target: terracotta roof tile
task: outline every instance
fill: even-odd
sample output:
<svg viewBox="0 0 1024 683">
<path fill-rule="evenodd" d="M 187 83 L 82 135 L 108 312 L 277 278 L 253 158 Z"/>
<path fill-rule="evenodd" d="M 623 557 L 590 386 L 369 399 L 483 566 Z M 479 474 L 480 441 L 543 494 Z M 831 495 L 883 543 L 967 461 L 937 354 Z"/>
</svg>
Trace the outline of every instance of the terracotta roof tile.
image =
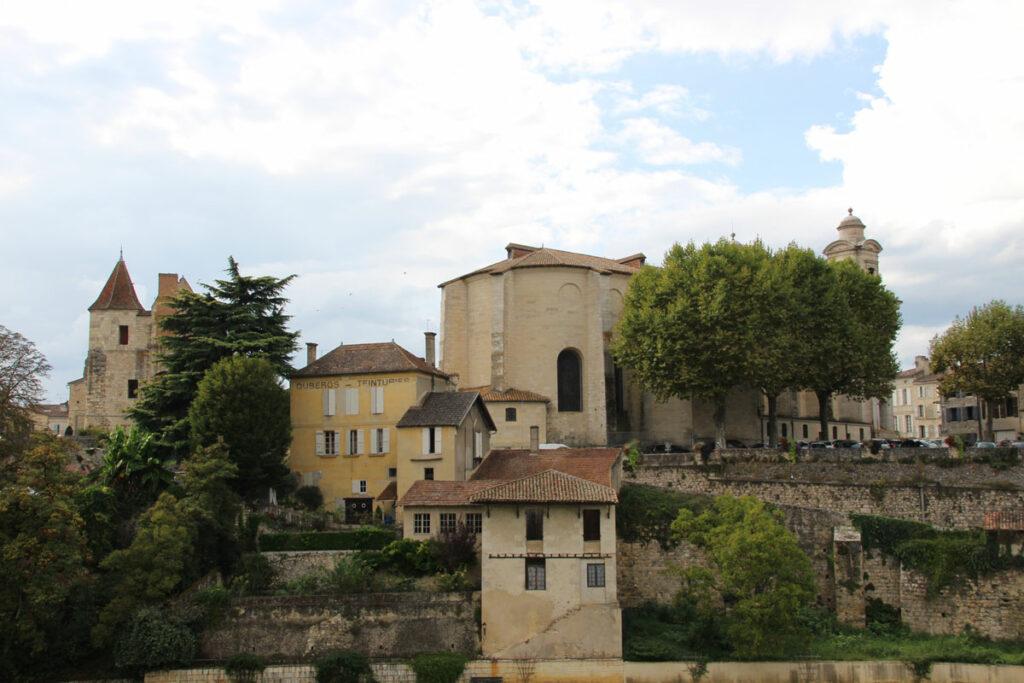
<svg viewBox="0 0 1024 683">
<path fill-rule="evenodd" d="M 516 480 L 499 483 L 470 494 L 469 498 L 472 503 L 545 503 L 549 502 L 572 503 L 617 503 L 617 494 L 613 488 L 551 469 Z"/>
<path fill-rule="evenodd" d="M 492 481 L 455 481 L 422 480 L 415 481 L 397 505 L 405 507 L 412 506 L 456 506 L 471 505 L 469 498 L 472 493 L 492 486 L 496 483 Z"/>
<path fill-rule="evenodd" d="M 994 511 L 985 513 L 984 518 L 984 529 L 991 531 L 1024 531 L 1024 511 Z"/>
<path fill-rule="evenodd" d="M 146 311 L 138 299 L 125 263 L 123 259 L 119 259 L 96 301 L 89 307 L 88 311 L 101 310 L 136 310 L 142 312 Z"/>
<path fill-rule="evenodd" d="M 422 358 L 416 356 L 394 342 L 341 345 L 305 367 L 293 373 L 291 377 L 306 377 L 393 372 L 417 371 L 442 377 L 448 377 L 445 373 L 430 365 Z"/>
<path fill-rule="evenodd" d="M 451 391 L 453 392 L 432 392 L 426 395 L 421 405 L 410 407 L 396 425 L 398 427 L 460 426 L 473 406 L 478 403 L 485 420 L 492 431 L 496 428 L 490 415 L 477 392 Z"/>
<path fill-rule="evenodd" d="M 49 417 L 67 417 L 69 413 L 68 402 L 57 404 L 37 404 L 31 407 L 32 412 Z"/>
<path fill-rule="evenodd" d="M 526 477 L 548 470 L 555 470 L 605 486 L 612 486 L 611 469 L 622 450 L 616 448 L 596 448 L 582 449 L 569 448 L 565 449 L 543 450 L 533 454 L 528 450 L 492 450 L 472 475 L 472 480 L 499 480 L 506 481 Z"/>
<path fill-rule="evenodd" d="M 376 498 L 379 501 L 395 500 L 397 497 L 397 483 L 394 481 L 390 481 Z"/>
<path fill-rule="evenodd" d="M 488 386 L 482 386 L 482 387 L 468 388 L 462 391 L 474 391 L 479 393 L 485 402 L 550 402 L 549 398 L 540 394 L 526 390 L 522 390 L 510 387 L 500 391 L 496 390 L 492 387 Z"/>
<path fill-rule="evenodd" d="M 631 275 L 637 271 L 644 259 L 641 253 L 618 260 L 543 247 L 538 248 L 521 245 L 508 245 L 516 248 L 510 253 L 517 254 L 512 258 L 508 258 L 442 283 L 441 287 L 461 279 L 484 273 L 497 274 L 520 268 L 559 266 L 585 268 L 601 272 L 617 273 Z"/>
</svg>

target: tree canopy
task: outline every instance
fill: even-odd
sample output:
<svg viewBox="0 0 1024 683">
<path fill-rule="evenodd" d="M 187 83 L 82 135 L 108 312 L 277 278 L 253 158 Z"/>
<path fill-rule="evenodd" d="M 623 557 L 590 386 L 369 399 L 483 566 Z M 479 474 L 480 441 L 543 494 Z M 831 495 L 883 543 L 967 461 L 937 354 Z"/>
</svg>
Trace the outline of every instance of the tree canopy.
<svg viewBox="0 0 1024 683">
<path fill-rule="evenodd" d="M 0 458 L 10 455 L 27 447 L 29 435 L 32 429 L 32 421 L 28 411 L 42 400 L 43 393 L 42 380 L 49 374 L 51 367 L 42 353 L 38 351 L 33 342 L 16 332 L 0 325 Z"/>
<path fill-rule="evenodd" d="M 196 447 L 209 446 L 222 440 L 232 461 L 237 465 L 238 474 L 234 482 L 235 490 L 248 500 L 262 495 L 268 487 L 279 487 L 286 484 L 289 472 L 284 462 L 291 439 L 290 406 L 288 392 L 279 384 L 276 370 L 267 359 L 238 356 L 222 359 L 209 370 L 199 384 L 197 394 L 188 413 L 193 443 Z"/>
<path fill-rule="evenodd" d="M 1006 398 L 1024 382 L 1024 307 L 1016 306 L 1012 307 L 999 299 L 982 306 L 975 308 L 964 318 L 956 318 L 950 327 L 931 341 L 931 366 L 933 371 L 945 374 L 940 383 L 940 390 L 943 395 L 951 395 L 960 392 L 977 396 L 987 404 L 985 438 L 993 440 L 993 402 Z"/>
<path fill-rule="evenodd" d="M 236 260 L 229 258 L 227 279 L 218 280 L 212 285 L 203 284 L 204 294 L 182 291 L 172 301 L 173 312 L 162 320 L 161 352 L 158 357 L 164 371 L 143 388 L 141 397 L 130 412 L 131 417 L 144 429 L 155 434 L 162 455 L 182 458 L 189 453 L 191 438 L 188 411 L 203 375 L 221 359 L 235 355 L 266 358 L 278 375 L 285 376 L 292 370 L 288 358 L 296 350 L 298 333 L 288 331 L 287 324 L 290 318 L 284 311 L 287 300 L 281 293 L 294 277 L 241 276 Z"/>
</svg>

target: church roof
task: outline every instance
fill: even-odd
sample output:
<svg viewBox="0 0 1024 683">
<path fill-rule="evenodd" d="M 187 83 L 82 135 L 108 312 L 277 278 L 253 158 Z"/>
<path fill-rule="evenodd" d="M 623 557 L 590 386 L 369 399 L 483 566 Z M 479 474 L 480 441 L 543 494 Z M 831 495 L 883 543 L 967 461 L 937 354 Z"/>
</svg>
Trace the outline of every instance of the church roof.
<svg viewBox="0 0 1024 683">
<path fill-rule="evenodd" d="M 308 365 L 292 373 L 291 377 L 308 377 L 395 372 L 417 371 L 443 377 L 447 375 L 394 342 L 341 345 Z"/>
<path fill-rule="evenodd" d="M 96 301 L 89 307 L 88 311 L 103 310 L 134 310 L 142 312 L 147 311 L 140 302 L 137 296 L 125 263 L 123 259 L 119 259 Z"/>
<path fill-rule="evenodd" d="M 543 247 L 535 247 L 510 243 L 506 248 L 510 256 L 503 260 L 442 283 L 441 287 L 461 279 L 480 274 L 499 274 L 520 268 L 547 267 L 570 267 L 590 269 L 602 273 L 614 273 L 632 275 L 643 265 L 646 257 L 642 254 L 635 254 L 618 260 Z"/>
</svg>

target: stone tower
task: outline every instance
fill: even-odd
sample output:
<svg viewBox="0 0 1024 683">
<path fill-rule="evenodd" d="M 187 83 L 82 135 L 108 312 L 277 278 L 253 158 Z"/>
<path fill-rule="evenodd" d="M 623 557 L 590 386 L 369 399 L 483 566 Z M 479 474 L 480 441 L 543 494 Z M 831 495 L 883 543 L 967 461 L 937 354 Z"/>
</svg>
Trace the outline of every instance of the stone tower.
<svg viewBox="0 0 1024 683">
<path fill-rule="evenodd" d="M 69 423 L 75 432 L 84 428 L 109 429 L 131 423 L 126 413 L 138 397 L 141 386 L 155 374 L 154 355 L 158 341 L 158 318 L 168 312 L 168 300 L 182 288 L 191 289 L 186 281 L 175 274 L 161 274 L 153 311 L 147 310 L 140 302 L 123 258 L 119 258 L 97 299 L 88 309 L 90 315 L 88 349 L 82 378 L 70 383 Z"/>
<path fill-rule="evenodd" d="M 882 250 L 881 245 L 873 239 L 865 239 L 865 226 L 859 218 L 853 215 L 852 207 L 848 212 L 848 216 L 841 221 L 837 228 L 839 235 L 838 239 L 826 246 L 823 253 L 829 260 L 850 259 L 856 261 L 861 268 L 872 274 L 879 274 L 879 254 Z"/>
</svg>

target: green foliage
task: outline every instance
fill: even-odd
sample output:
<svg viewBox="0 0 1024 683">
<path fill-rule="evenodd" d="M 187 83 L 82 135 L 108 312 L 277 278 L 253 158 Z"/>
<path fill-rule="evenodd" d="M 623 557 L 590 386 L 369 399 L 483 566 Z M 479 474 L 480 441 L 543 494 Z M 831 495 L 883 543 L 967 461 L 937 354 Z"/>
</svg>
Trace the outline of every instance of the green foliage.
<svg viewBox="0 0 1024 683">
<path fill-rule="evenodd" d="M 978 639 L 969 632 L 955 636 L 912 633 L 907 631 L 876 633 L 871 630 L 857 630 L 845 629 L 835 634 L 814 639 L 809 642 L 808 655 L 817 659 L 842 661 L 891 660 L 910 662 L 952 662 L 994 664 L 1024 664 L 1024 648 L 1021 643 L 1009 642 L 992 642 Z"/>
<path fill-rule="evenodd" d="M 45 652 L 48 631 L 60 623 L 64 606 L 87 580 L 85 564 L 89 553 L 84 523 L 75 504 L 76 477 L 66 472 L 67 454 L 62 443 L 50 436 L 16 460 L 10 478 L 0 479 L 0 573 L 5 579 L 0 585 L 0 675 L 16 677 L 16 669 L 28 664 L 27 659 Z"/>
<path fill-rule="evenodd" d="M 454 530 L 442 532 L 434 539 L 427 541 L 440 570 L 449 573 L 459 571 L 475 565 L 477 558 L 477 536 L 467 525 L 459 523 Z"/>
<path fill-rule="evenodd" d="M 672 527 L 673 533 L 703 549 L 715 567 L 715 573 L 701 576 L 699 590 L 688 591 L 703 609 L 710 609 L 720 601 L 728 605 L 726 631 L 737 655 L 741 657 L 775 656 L 796 650 L 806 634 L 798 618 L 800 611 L 811 603 L 816 592 L 810 561 L 797 544 L 796 537 L 783 526 L 781 513 L 750 497 L 718 496 L 712 506 L 697 515 L 687 508 L 681 509 Z"/>
<path fill-rule="evenodd" d="M 88 544 L 90 565 L 98 564 L 114 549 L 117 541 L 117 528 L 120 520 L 117 499 L 111 488 L 100 484 L 91 484 L 79 488 L 74 495 L 74 503 L 84 523 L 84 532 Z"/>
<path fill-rule="evenodd" d="M 942 531 L 922 523 L 867 515 L 851 515 L 854 525 L 861 531 L 862 543 L 865 550 L 876 549 L 899 560 L 906 567 L 920 572 L 928 578 L 928 595 L 936 595 L 942 588 L 997 571 L 1013 567 L 1024 567 L 1024 558 L 1006 553 L 1000 553 L 997 548 L 990 547 L 983 531 Z"/>
<path fill-rule="evenodd" d="M 716 612 L 699 606 L 694 600 L 684 596 L 678 599 L 670 606 L 649 603 L 640 607 L 623 609 L 623 658 L 632 661 L 678 661 L 702 657 L 714 659 L 727 657 L 731 652 L 724 630 L 724 624 Z"/>
<path fill-rule="evenodd" d="M 707 497 L 686 494 L 646 485 L 624 484 L 619 492 L 619 503 L 616 507 L 616 526 L 618 537 L 622 541 L 634 543 L 646 543 L 655 541 L 666 550 L 678 544 L 671 531 L 671 527 L 677 516 L 680 509 L 687 508 L 698 514 L 710 503 Z"/>
<path fill-rule="evenodd" d="M 374 592 L 377 587 L 376 575 L 372 566 L 364 559 L 358 556 L 341 557 L 337 562 L 327 578 L 327 586 L 332 592 L 344 594 Z"/>
<path fill-rule="evenodd" d="M 196 639 L 193 633 L 184 625 L 168 618 L 160 610 L 148 608 L 137 611 L 119 633 L 115 641 L 113 654 L 115 666 L 120 670 L 137 675 L 153 670 L 186 667 L 192 662 L 196 651 Z"/>
<path fill-rule="evenodd" d="M 227 270 L 228 278 L 205 287 L 205 295 L 182 291 L 172 301 L 174 312 L 161 320 L 162 330 L 169 333 L 161 338 L 160 361 L 165 371 L 144 387 L 140 398 L 130 411 L 132 418 L 146 431 L 156 434 L 161 455 L 183 458 L 189 453 L 191 434 L 188 412 L 204 374 L 220 360 L 234 356 L 268 358 L 277 376 L 285 376 L 290 372 L 289 357 L 295 351 L 297 334 L 287 330 L 288 317 L 284 312 L 286 300 L 281 293 L 295 276 L 283 278 L 244 276 L 240 274 L 237 262 L 229 257 Z"/>
<path fill-rule="evenodd" d="M 229 657 L 224 666 L 224 670 L 229 680 L 233 683 L 254 683 L 266 667 L 266 663 L 264 659 L 257 655 L 249 653 L 240 653 Z"/>
<path fill-rule="evenodd" d="M 865 603 L 865 619 L 868 629 L 873 633 L 881 635 L 889 634 L 896 635 L 908 631 L 902 622 L 900 609 L 889 604 L 879 599 L 868 597 Z"/>
<path fill-rule="evenodd" d="M 20 334 L 0 325 L 0 436 L 0 468 L 11 456 L 18 456 L 30 448 L 33 438 L 33 421 L 28 409 L 40 402 L 43 396 L 43 378 L 49 374 L 51 367 L 44 356 L 36 349 L 35 344 Z"/>
<path fill-rule="evenodd" d="M 193 447 L 209 446 L 221 442 L 226 446 L 231 459 L 239 468 L 232 485 L 244 499 L 254 500 L 264 495 L 267 488 L 282 486 L 290 476 L 284 461 L 291 440 L 290 405 L 288 392 L 280 386 L 276 367 L 265 357 L 232 356 L 218 361 L 204 374 L 188 412 Z"/>
<path fill-rule="evenodd" d="M 323 507 L 323 495 L 318 486 L 302 486 L 294 491 L 293 496 L 299 504 L 308 510 L 313 511 Z"/>
<path fill-rule="evenodd" d="M 219 623 L 227 612 L 231 602 L 232 592 L 220 585 L 216 585 L 197 591 L 193 596 L 192 600 L 200 609 L 202 613 L 202 626 L 212 626 Z"/>
<path fill-rule="evenodd" d="M 977 396 L 988 404 L 985 438 L 989 440 L 993 439 L 992 414 L 993 402 L 1006 398 L 1024 382 L 1024 307 L 1017 305 L 1012 307 L 999 299 L 973 309 L 966 318 L 957 318 L 945 332 L 932 341 L 930 354 L 932 371 L 944 374 L 940 384 L 940 392 L 946 396 L 961 392 Z"/>
<path fill-rule="evenodd" d="M 456 683 L 460 678 L 469 659 L 466 655 L 459 653 L 448 653 L 420 654 L 413 658 L 411 666 L 416 675 L 416 683 Z"/>
<path fill-rule="evenodd" d="M 259 542 L 261 551 L 343 550 L 377 550 L 382 549 L 395 540 L 395 535 L 392 531 L 377 527 L 362 527 L 352 531 L 285 533 L 261 534 Z"/>
<path fill-rule="evenodd" d="M 423 576 L 437 573 L 440 569 L 436 556 L 433 545 L 430 541 L 419 541 L 412 539 L 398 539 L 386 545 L 376 557 L 371 560 L 379 568 L 393 571 L 408 576 Z"/>
<path fill-rule="evenodd" d="M 242 554 L 235 568 L 231 581 L 231 588 L 243 594 L 255 595 L 267 591 L 273 583 L 274 571 L 268 559 L 258 552 Z"/>
<path fill-rule="evenodd" d="M 464 591 L 468 590 L 472 587 L 466 569 L 459 569 L 449 573 L 441 573 L 437 575 L 438 586 L 442 591 L 453 592 Z"/>
<path fill-rule="evenodd" d="M 629 474 L 633 474 L 638 470 L 640 462 L 640 451 L 636 441 L 631 441 L 626 448 L 626 456 L 623 463 L 624 470 Z"/>
<path fill-rule="evenodd" d="M 372 683 L 374 679 L 373 674 L 369 661 L 366 656 L 360 653 L 345 651 L 339 651 L 330 653 L 316 660 L 315 665 L 317 683 Z"/>
<path fill-rule="evenodd" d="M 173 475 L 169 468 L 169 464 L 157 457 L 154 436 L 134 426 L 128 429 L 118 426 L 107 437 L 102 463 L 97 474 L 97 481 L 112 490 L 117 500 L 121 514 L 130 516 L 150 505 L 162 491 L 167 490 L 173 482 Z"/>
</svg>

